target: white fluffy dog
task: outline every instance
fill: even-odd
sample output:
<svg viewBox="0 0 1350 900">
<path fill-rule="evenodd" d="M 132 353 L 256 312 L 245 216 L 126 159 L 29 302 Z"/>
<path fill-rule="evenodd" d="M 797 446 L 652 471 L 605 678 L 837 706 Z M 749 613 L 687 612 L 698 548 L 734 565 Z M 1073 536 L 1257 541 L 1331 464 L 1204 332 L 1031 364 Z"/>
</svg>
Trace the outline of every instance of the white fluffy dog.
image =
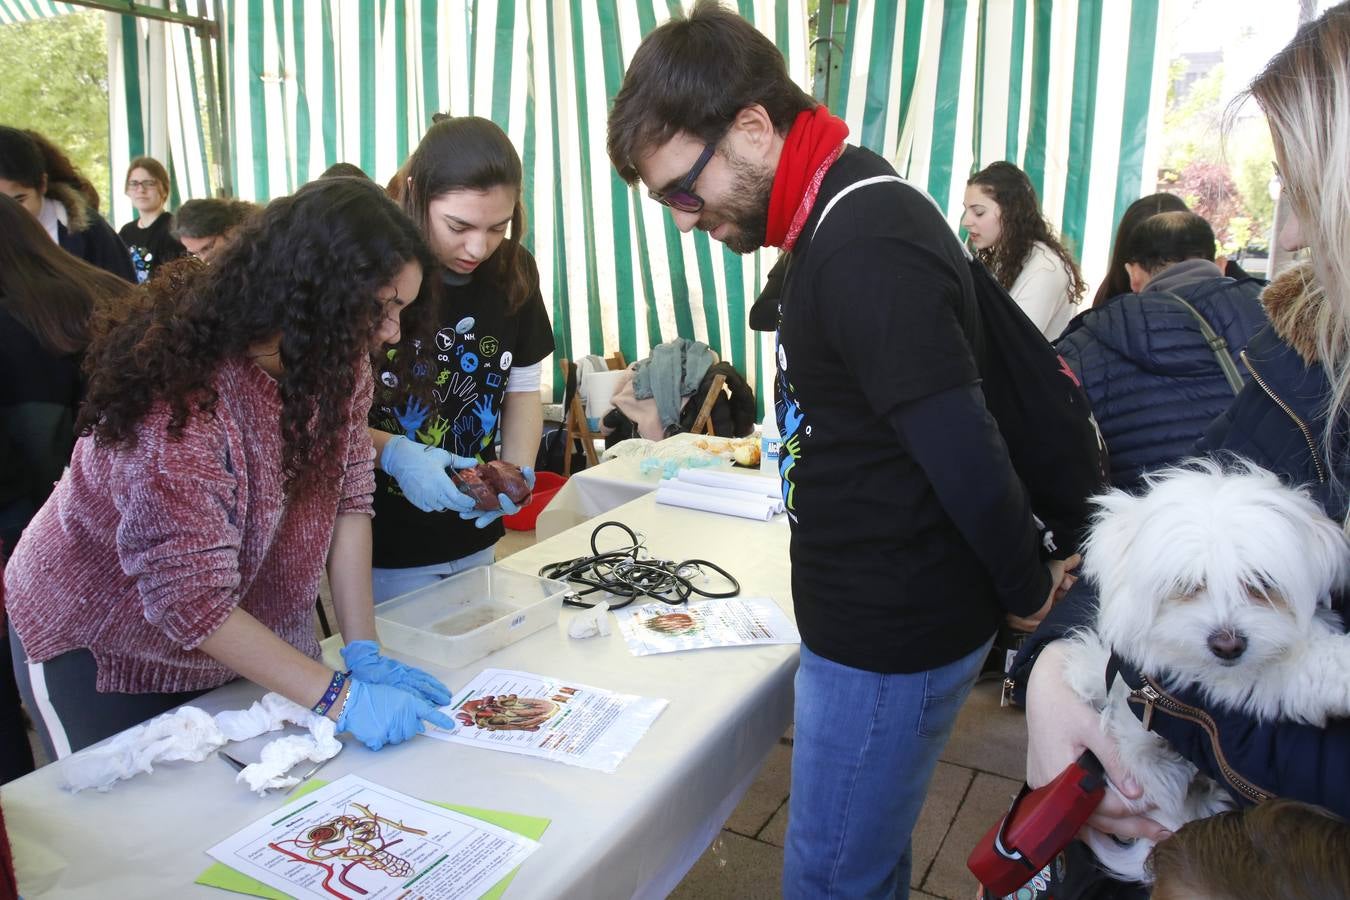
<svg viewBox="0 0 1350 900">
<path fill-rule="evenodd" d="M 1243 460 L 1226 467 L 1211 460 L 1195 460 L 1148 477 L 1148 491 L 1137 497 L 1117 490 L 1095 499 L 1099 509 L 1086 545 L 1083 574 L 1097 584 L 1101 603 L 1095 630 L 1071 636 L 1065 673 L 1074 691 L 1102 711 L 1102 728 L 1119 746 L 1123 765 L 1143 789 L 1143 798 L 1131 804 L 1137 812 L 1156 804 L 1152 817 L 1169 830 L 1232 806 L 1229 795 L 1139 722 L 1127 704 L 1130 689 L 1117 677 L 1108 698 L 1104 676 L 1111 649 L 1165 688 L 1199 682 L 1211 704 L 1244 712 L 1260 720 L 1289 719 L 1321 726 L 1329 716 L 1350 716 L 1350 640 L 1328 608 L 1332 593 L 1345 587 L 1350 576 L 1350 545 L 1340 529 L 1305 492 L 1284 487 L 1275 475 Z M 1104 867 L 1128 881 L 1147 881 L 1143 864 L 1153 844 L 1142 840 L 1125 845 L 1106 835 L 1088 831 L 1085 838 Z"/>
</svg>

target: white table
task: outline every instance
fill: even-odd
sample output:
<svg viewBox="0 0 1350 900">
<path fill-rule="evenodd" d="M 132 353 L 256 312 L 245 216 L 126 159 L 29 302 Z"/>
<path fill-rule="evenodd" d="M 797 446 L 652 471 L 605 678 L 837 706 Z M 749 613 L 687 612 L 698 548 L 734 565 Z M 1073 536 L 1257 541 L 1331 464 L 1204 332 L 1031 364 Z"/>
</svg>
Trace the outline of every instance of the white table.
<svg viewBox="0 0 1350 900">
<path fill-rule="evenodd" d="M 541 760 L 421 738 L 374 753 L 351 741 L 320 775 L 329 780 L 352 772 L 413 796 L 546 817 L 553 821 L 507 893 L 508 898 L 664 897 L 711 842 L 790 721 L 797 646 L 720 649 L 634 658 L 617 633 L 577 642 L 566 637 L 566 624 L 575 613 L 564 609 L 559 623 L 457 671 L 426 666 L 456 690 L 487 666 L 562 675 L 590 685 L 671 701 L 651 729 L 613 775 Z M 103 793 L 66 794 L 54 764 L 0 789 L 24 897 L 140 897 L 226 896 L 192 882 L 211 861 L 204 849 L 282 804 L 279 797 L 258 798 L 233 782 L 234 772 L 215 759 L 196 764 L 168 763 Z M 704 557 L 720 563 L 741 580 L 743 596 L 771 596 L 789 611 L 788 527 L 782 516 L 768 524 L 657 505 L 649 494 L 610 512 L 646 536 L 653 554 L 669 558 Z M 591 527 L 582 525 L 503 560 L 507 568 L 534 573 L 542 564 L 587 553 Z M 197 704 L 211 712 L 245 706 L 262 692 L 240 681 L 202 697 Z"/>
<path fill-rule="evenodd" d="M 606 513 L 645 494 L 655 491 L 662 477 L 660 469 L 645 474 L 641 472 L 639 459 L 627 457 L 608 460 L 574 473 L 538 515 L 536 523 L 536 537 L 542 541 L 576 525 Z M 701 436 L 682 432 L 660 443 L 691 444 Z M 765 477 L 756 469 L 733 468 L 727 470 L 751 476 Z M 722 438 L 706 438 L 711 441 L 726 441 Z"/>
</svg>

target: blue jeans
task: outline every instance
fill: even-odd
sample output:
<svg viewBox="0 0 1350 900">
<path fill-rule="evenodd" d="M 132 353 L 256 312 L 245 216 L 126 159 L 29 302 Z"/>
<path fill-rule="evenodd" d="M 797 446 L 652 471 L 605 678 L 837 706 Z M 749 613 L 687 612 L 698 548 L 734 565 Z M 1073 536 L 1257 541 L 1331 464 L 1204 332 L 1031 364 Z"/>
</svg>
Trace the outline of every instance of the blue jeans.
<svg viewBox="0 0 1350 900">
<path fill-rule="evenodd" d="M 911 865 L 911 834 L 925 797 L 927 787 L 958 713 L 990 649 L 991 640 L 961 659 L 936 669 L 908 674 L 883 674 L 847 667 L 814 654 L 803 644 L 795 684 L 795 729 L 783 887 L 784 898 L 848 898 L 908 898 Z"/>
<path fill-rule="evenodd" d="M 378 604 L 437 582 L 448 576 L 480 566 L 493 564 L 495 556 L 495 545 L 464 557 L 444 563 L 418 567 L 400 568 L 372 568 L 374 601 Z"/>
</svg>

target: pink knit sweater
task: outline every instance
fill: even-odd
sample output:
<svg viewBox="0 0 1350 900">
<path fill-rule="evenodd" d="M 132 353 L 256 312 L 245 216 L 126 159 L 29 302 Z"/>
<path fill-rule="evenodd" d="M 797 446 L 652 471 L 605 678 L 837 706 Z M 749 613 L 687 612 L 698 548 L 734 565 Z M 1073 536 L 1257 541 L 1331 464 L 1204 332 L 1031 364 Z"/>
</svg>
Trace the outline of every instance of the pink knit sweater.
<svg viewBox="0 0 1350 900">
<path fill-rule="evenodd" d="M 194 415 L 178 441 L 167 436 L 168 407 L 156 406 L 138 426 L 136 448 L 102 449 L 88 436 L 78 439 L 69 469 L 19 541 L 4 574 L 8 612 L 31 660 L 41 662 L 76 648 L 87 648 L 96 659 L 99 692 L 176 692 L 216 687 L 238 676 L 197 648 L 238 605 L 303 653 L 318 657 L 312 609 L 338 514 L 372 514 L 374 450 L 365 425 L 373 387 L 368 367 L 360 376 L 347 427 L 336 448 L 347 464 L 342 479 L 312 484 L 289 504 L 282 491 L 280 416 L 282 403 L 276 382 L 254 363 L 240 359 L 223 364 L 214 381 L 220 399 L 213 415 Z"/>
</svg>

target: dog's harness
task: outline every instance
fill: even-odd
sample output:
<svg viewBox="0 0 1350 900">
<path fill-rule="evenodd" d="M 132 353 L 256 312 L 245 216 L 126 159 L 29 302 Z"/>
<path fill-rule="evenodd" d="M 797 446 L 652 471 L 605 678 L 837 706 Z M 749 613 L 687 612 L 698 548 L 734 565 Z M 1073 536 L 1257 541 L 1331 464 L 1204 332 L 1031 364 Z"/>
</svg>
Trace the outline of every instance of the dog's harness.
<svg viewBox="0 0 1350 900">
<path fill-rule="evenodd" d="M 1239 774 L 1228 762 L 1220 743 L 1217 723 L 1205 710 L 1181 702 L 1166 691 L 1156 681 L 1127 664 L 1113 650 L 1105 671 L 1105 685 L 1109 696 L 1115 679 L 1119 676 L 1130 692 L 1127 699 L 1131 710 L 1141 722 L 1145 730 L 1150 730 L 1154 710 L 1169 716 L 1186 721 L 1198 726 L 1207 734 L 1216 763 L 1227 784 L 1242 797 L 1254 804 L 1269 800 L 1275 795 L 1257 786 Z"/>
</svg>

